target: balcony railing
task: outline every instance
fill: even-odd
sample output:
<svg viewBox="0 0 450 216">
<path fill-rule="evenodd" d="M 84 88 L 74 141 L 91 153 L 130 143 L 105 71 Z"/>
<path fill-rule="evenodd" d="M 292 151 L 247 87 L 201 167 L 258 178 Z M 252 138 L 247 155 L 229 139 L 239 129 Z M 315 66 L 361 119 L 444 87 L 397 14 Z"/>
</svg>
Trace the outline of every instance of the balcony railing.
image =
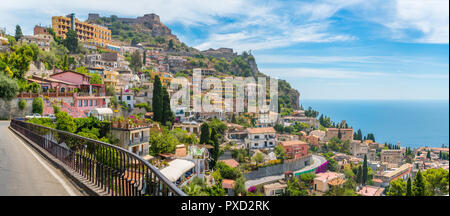
<svg viewBox="0 0 450 216">
<path fill-rule="evenodd" d="M 147 142 L 149 142 L 149 136 L 144 136 L 146 137 L 131 139 L 133 140 L 129 140 L 129 146 L 135 145 L 137 144 L 141 144 Z"/>
<path fill-rule="evenodd" d="M 44 149 L 75 172 L 79 174 L 87 181 L 94 185 L 100 190 L 112 196 L 142 196 L 146 195 L 159 196 L 185 196 L 185 194 L 171 182 L 155 167 L 145 160 L 133 153 L 117 146 L 76 135 L 71 133 L 13 119 L 11 122 L 11 127 L 23 136 L 29 139 Z"/>
</svg>

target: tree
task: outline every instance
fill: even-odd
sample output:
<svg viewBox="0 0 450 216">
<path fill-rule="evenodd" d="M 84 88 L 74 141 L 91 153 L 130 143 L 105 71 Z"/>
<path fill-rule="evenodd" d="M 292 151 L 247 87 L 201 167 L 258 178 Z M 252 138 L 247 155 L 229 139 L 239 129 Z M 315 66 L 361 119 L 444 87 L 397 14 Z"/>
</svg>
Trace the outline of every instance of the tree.
<svg viewBox="0 0 450 216">
<path fill-rule="evenodd" d="M 201 127 L 200 144 L 208 144 L 210 139 L 210 134 L 211 136 L 210 131 L 209 124 L 205 122 L 205 123 L 202 124 Z"/>
<path fill-rule="evenodd" d="M 421 171 L 419 170 L 416 175 L 413 184 L 413 195 L 416 196 L 425 196 L 426 194 L 426 184 L 425 180 Z"/>
<path fill-rule="evenodd" d="M 43 101 L 41 97 L 37 97 L 33 99 L 32 106 L 32 112 L 34 113 L 38 113 L 42 115 L 44 108 L 44 106 Z"/>
<path fill-rule="evenodd" d="M 220 151 L 220 147 L 219 144 L 217 131 L 214 129 L 212 129 L 211 132 L 211 138 L 210 142 L 213 146 L 214 147 L 211 152 L 211 167 L 214 168 L 218 160 Z"/>
<path fill-rule="evenodd" d="M 427 159 L 431 159 L 431 154 L 430 150 L 427 150 L 427 157 L 426 155 Z"/>
<path fill-rule="evenodd" d="M 264 156 L 261 152 L 257 152 L 252 158 L 252 160 L 256 162 L 256 163 L 260 163 L 264 162 Z"/>
<path fill-rule="evenodd" d="M 90 84 L 103 84 L 103 82 L 101 76 L 97 74 L 93 73 L 94 74 L 90 74 Z"/>
<path fill-rule="evenodd" d="M 367 159 L 367 155 L 364 155 L 363 168 L 363 185 L 367 185 L 366 184 L 368 180 L 368 168 Z"/>
<path fill-rule="evenodd" d="M 406 196 L 412 196 L 412 190 L 411 179 L 412 178 L 408 177 L 406 191 Z"/>
<path fill-rule="evenodd" d="M 237 123 L 235 114 L 232 115 L 231 123 L 237 124 L 235 123 Z"/>
<path fill-rule="evenodd" d="M 150 147 L 149 148 L 149 153 L 154 156 L 161 153 L 170 153 L 174 151 L 175 151 L 176 145 L 180 144 L 179 143 L 178 139 L 173 135 L 169 133 L 165 132 L 163 133 L 152 133 L 149 140 Z"/>
<path fill-rule="evenodd" d="M 65 112 L 64 112 L 61 111 L 56 114 L 56 129 L 66 131 L 72 133 L 73 133 L 77 130 L 77 126 L 72 116 L 69 115 Z"/>
<path fill-rule="evenodd" d="M 146 50 L 144 50 L 143 55 L 143 64 L 145 67 L 146 63 Z"/>
<path fill-rule="evenodd" d="M 162 91 L 162 87 L 159 76 L 157 74 L 154 79 L 153 97 L 152 100 L 152 108 L 154 115 L 154 119 L 152 119 L 159 122 L 162 120 L 163 110 L 163 104 Z"/>
<path fill-rule="evenodd" d="M 363 182 L 363 171 L 362 166 L 359 166 L 357 173 L 357 175 L 356 182 L 360 184 L 364 183 Z"/>
<path fill-rule="evenodd" d="M 71 53 L 77 53 L 78 51 L 78 39 L 77 34 L 74 30 L 70 29 L 69 29 L 66 34 L 66 38 L 64 39 L 63 44 L 69 51 Z"/>
<path fill-rule="evenodd" d="M 139 51 L 137 49 L 131 56 L 130 65 L 133 70 L 133 71 L 138 72 L 141 70 L 142 66 L 142 59 Z"/>
<path fill-rule="evenodd" d="M 63 59 L 62 68 L 60 68 L 64 71 L 67 71 L 69 68 L 68 63 L 69 65 L 68 60 L 68 56 L 69 55 L 65 54 Z"/>
<path fill-rule="evenodd" d="M 175 48 L 174 47 L 174 44 L 172 39 L 170 39 L 168 44 L 168 48 L 171 49 Z"/>
<path fill-rule="evenodd" d="M 245 187 L 245 178 L 242 176 L 238 178 L 235 182 L 234 188 L 233 188 L 235 195 L 245 195 L 247 191 Z"/>
<path fill-rule="evenodd" d="M 15 36 L 15 40 L 18 41 L 23 37 L 23 34 L 20 26 L 18 25 L 16 25 Z"/>
<path fill-rule="evenodd" d="M 442 168 L 438 168 L 440 169 L 427 169 L 423 174 L 426 183 L 426 187 L 427 193 L 428 194 L 432 196 L 442 196 L 448 194 L 449 178 L 449 171 Z"/>
<path fill-rule="evenodd" d="M 283 147 L 281 146 L 283 145 L 276 145 L 274 151 L 277 157 L 277 159 L 281 159 L 283 160 L 285 156 L 285 151 Z"/>
<path fill-rule="evenodd" d="M 18 106 L 20 110 L 24 110 L 26 106 L 26 101 L 24 99 L 20 99 L 18 102 Z"/>
<path fill-rule="evenodd" d="M 406 191 L 407 183 L 401 178 L 398 179 L 393 181 L 391 181 L 389 191 L 387 194 L 389 196 L 404 196 Z"/>
<path fill-rule="evenodd" d="M 168 92 L 166 88 L 165 87 L 162 89 L 163 93 L 162 97 L 163 99 L 163 109 L 162 122 L 161 120 L 162 125 L 172 124 L 174 122 L 175 118 L 174 114 L 171 109 L 170 104 L 170 97 Z"/>
<path fill-rule="evenodd" d="M 9 101 L 13 99 L 17 94 L 19 90 L 19 87 L 16 81 L 0 73 L 0 98 L 6 101 Z"/>
</svg>

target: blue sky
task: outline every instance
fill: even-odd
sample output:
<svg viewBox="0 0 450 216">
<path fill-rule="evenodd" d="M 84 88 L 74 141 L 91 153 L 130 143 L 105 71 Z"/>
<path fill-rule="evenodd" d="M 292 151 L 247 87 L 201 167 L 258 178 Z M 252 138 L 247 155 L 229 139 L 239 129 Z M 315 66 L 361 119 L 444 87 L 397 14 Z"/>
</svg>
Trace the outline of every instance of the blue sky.
<svg viewBox="0 0 450 216">
<path fill-rule="evenodd" d="M 32 29 L 35 24 L 50 25 L 52 15 L 63 15 L 73 12 L 81 19 L 86 19 L 89 12 L 95 12 L 105 16 L 113 14 L 125 17 L 141 16 L 146 13 L 157 13 L 162 19 L 184 43 L 202 50 L 210 48 L 230 47 L 239 52 L 250 49 L 255 57 L 261 72 L 279 78 L 288 80 L 300 93 L 302 99 L 449 99 L 449 0 L 353 0 L 281 1 L 251 0 L 205 1 L 197 0 L 183 1 L 179 0 L 125 1 L 121 0 L 103 1 L 89 1 L 85 0 L 65 2 L 54 0 L 33 1 L 29 0 L 6 0 L 0 10 L 0 27 L 5 27 L 9 33 L 13 33 L 15 24 L 20 24 L 25 34 L 32 34 Z"/>
</svg>

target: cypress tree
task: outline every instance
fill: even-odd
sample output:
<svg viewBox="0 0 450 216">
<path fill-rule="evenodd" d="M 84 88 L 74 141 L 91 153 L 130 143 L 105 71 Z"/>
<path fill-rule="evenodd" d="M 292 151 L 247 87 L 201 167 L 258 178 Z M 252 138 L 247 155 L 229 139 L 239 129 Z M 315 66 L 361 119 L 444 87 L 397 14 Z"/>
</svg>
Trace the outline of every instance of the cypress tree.
<svg viewBox="0 0 450 216">
<path fill-rule="evenodd" d="M 210 139 L 210 129 L 208 123 L 206 123 L 206 122 L 202 124 L 201 127 L 200 144 L 208 144 Z"/>
<path fill-rule="evenodd" d="M 171 123 L 173 122 L 175 118 L 170 106 L 170 97 L 168 92 L 166 88 L 164 86 L 162 90 L 163 92 L 163 97 L 162 95 L 163 101 L 163 112 L 161 124 L 165 125 L 169 122 Z"/>
<path fill-rule="evenodd" d="M 424 196 L 426 195 L 425 182 L 424 178 L 420 170 L 419 170 L 416 175 L 413 184 L 413 192 L 414 196 Z"/>
<path fill-rule="evenodd" d="M 363 185 L 366 185 L 366 183 L 368 179 L 368 171 L 367 156 L 365 155 L 364 154 L 363 170 Z"/>
<path fill-rule="evenodd" d="M 363 180 L 363 171 L 362 166 L 359 166 L 357 173 L 356 181 L 360 184 L 362 184 Z"/>
<path fill-rule="evenodd" d="M 16 25 L 15 36 L 15 40 L 18 42 L 23 36 L 23 34 L 20 26 L 18 25 Z"/>
<path fill-rule="evenodd" d="M 144 50 L 143 55 L 143 64 L 145 67 L 146 61 L 146 50 Z"/>
<path fill-rule="evenodd" d="M 425 156 L 429 159 L 431 159 L 431 154 L 429 149 L 427 152 L 427 156 Z"/>
<path fill-rule="evenodd" d="M 158 75 L 156 75 L 154 79 L 153 97 L 152 100 L 152 108 L 154 115 L 153 120 L 160 122 L 162 121 L 163 109 L 163 102 L 162 91 L 162 87 L 160 79 Z"/>
<path fill-rule="evenodd" d="M 412 196 L 411 179 L 412 178 L 408 177 L 407 184 L 406 192 L 406 196 Z"/>
<path fill-rule="evenodd" d="M 357 133 L 358 134 L 357 138 L 358 136 L 358 140 L 362 140 L 362 132 L 360 128 Z"/>
<path fill-rule="evenodd" d="M 211 167 L 214 168 L 218 160 L 220 148 L 218 138 L 218 134 L 215 128 L 212 128 L 211 131 L 211 137 L 210 144 L 212 144 L 214 148 L 212 149 L 211 156 L 212 160 L 211 161 Z"/>
<path fill-rule="evenodd" d="M 236 117 L 234 113 L 232 116 L 231 122 L 235 124 L 237 123 Z"/>
</svg>

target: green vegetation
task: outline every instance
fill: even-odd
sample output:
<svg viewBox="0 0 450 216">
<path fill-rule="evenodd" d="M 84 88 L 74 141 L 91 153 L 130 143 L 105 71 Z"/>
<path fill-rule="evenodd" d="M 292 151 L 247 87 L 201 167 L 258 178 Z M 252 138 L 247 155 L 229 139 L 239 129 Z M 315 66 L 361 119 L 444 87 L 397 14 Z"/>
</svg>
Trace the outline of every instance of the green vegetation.
<svg viewBox="0 0 450 216">
<path fill-rule="evenodd" d="M 180 144 L 179 140 L 177 138 L 174 134 L 167 132 L 169 131 L 165 131 L 162 133 L 151 133 L 149 141 L 150 146 L 149 149 L 149 154 L 155 156 L 162 153 L 172 153 L 175 151 L 176 145 Z"/>
<path fill-rule="evenodd" d="M 18 41 L 23 37 L 23 34 L 20 26 L 18 25 L 16 25 L 15 34 L 15 40 Z"/>
<path fill-rule="evenodd" d="M 416 175 L 413 181 L 409 178 L 406 183 L 402 178 L 392 181 L 387 194 L 389 196 L 440 196 L 448 194 L 449 176 L 449 172 L 444 169 L 441 168 L 437 169 L 429 169 L 424 172 L 419 170 Z"/>
<path fill-rule="evenodd" d="M 0 73 L 0 98 L 4 100 L 9 101 L 15 97 L 16 97 L 17 93 L 18 93 L 19 89 L 18 85 L 16 81 Z"/>
<path fill-rule="evenodd" d="M 306 111 L 305 109 L 305 116 L 307 117 L 311 117 L 316 118 L 319 114 L 319 112 L 315 110 L 314 111 L 310 105 Z"/>
<path fill-rule="evenodd" d="M 42 115 L 44 108 L 43 99 L 41 97 L 37 97 L 33 99 L 32 106 L 32 113 L 38 113 Z"/>
<path fill-rule="evenodd" d="M 19 99 L 18 104 L 18 106 L 20 110 L 24 110 L 26 107 L 26 101 L 23 99 Z"/>
</svg>

